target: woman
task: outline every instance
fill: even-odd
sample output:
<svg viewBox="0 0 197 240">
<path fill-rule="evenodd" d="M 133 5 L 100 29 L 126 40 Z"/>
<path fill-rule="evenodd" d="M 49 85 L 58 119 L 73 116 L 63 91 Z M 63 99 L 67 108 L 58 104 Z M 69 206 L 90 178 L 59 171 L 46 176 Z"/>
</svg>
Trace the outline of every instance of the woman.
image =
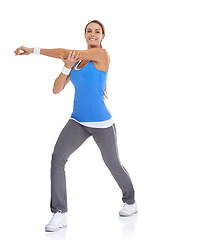
<svg viewBox="0 0 197 240">
<path fill-rule="evenodd" d="M 110 59 L 106 50 L 102 48 L 101 43 L 105 36 L 105 30 L 103 25 L 99 21 L 95 20 L 88 23 L 85 28 L 85 37 L 87 44 L 87 50 L 52 49 L 28 48 L 24 47 L 16 48 L 15 55 L 27 55 L 31 53 L 35 53 L 56 58 L 61 58 L 64 63 L 62 71 L 54 82 L 53 93 L 56 94 L 63 90 L 70 80 L 73 84 L 75 88 L 75 94 L 73 110 L 71 117 L 61 132 L 53 151 L 51 165 L 51 209 L 53 216 L 51 220 L 45 227 L 45 231 L 56 231 L 63 227 L 67 226 L 65 213 L 67 212 L 67 203 L 66 180 L 64 168 L 69 156 L 89 137 L 93 137 L 101 152 L 103 160 L 122 191 L 123 196 L 121 200 L 125 203 L 119 213 L 120 216 L 130 216 L 138 212 L 137 205 L 135 202 L 133 186 L 129 175 L 125 169 L 120 163 L 118 154 L 117 145 L 115 125 L 113 119 L 104 102 L 104 95 L 106 98 L 106 82 Z"/>
</svg>

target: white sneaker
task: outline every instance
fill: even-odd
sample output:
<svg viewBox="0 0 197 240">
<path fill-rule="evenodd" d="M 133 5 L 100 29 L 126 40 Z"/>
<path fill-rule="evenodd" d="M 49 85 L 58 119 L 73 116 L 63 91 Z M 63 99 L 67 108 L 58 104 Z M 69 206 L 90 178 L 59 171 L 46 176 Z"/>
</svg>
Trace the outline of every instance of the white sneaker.
<svg viewBox="0 0 197 240">
<path fill-rule="evenodd" d="M 119 211 L 119 215 L 125 217 L 131 216 L 137 213 L 138 212 L 138 208 L 136 203 L 132 204 L 130 204 L 124 203 L 123 208 Z"/>
<path fill-rule="evenodd" d="M 67 226 L 66 217 L 64 212 L 63 214 L 60 210 L 59 212 L 55 213 L 48 224 L 46 225 L 45 230 L 47 232 L 53 232 L 57 231 L 61 228 L 63 228 Z"/>
</svg>

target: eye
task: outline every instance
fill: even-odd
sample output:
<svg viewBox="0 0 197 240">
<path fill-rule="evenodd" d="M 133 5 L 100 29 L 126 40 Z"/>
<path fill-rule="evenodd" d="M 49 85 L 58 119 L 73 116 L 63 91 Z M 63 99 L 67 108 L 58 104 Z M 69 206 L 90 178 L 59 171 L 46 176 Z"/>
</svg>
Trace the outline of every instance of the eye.
<svg viewBox="0 0 197 240">
<path fill-rule="evenodd" d="M 90 31 L 92 30 L 87 30 L 88 33 L 92 32 Z"/>
</svg>

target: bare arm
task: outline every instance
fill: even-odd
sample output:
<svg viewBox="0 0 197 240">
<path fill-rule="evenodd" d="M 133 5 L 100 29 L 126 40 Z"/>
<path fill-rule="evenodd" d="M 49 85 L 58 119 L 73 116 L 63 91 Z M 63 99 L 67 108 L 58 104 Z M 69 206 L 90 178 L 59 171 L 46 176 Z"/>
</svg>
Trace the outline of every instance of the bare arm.
<svg viewBox="0 0 197 240">
<path fill-rule="evenodd" d="M 40 52 L 40 54 L 43 55 L 50 57 L 57 58 L 62 58 L 59 56 L 62 56 L 64 58 L 68 58 L 68 55 L 71 50 L 61 48 L 53 49 L 42 49 L 41 47 Z"/>
<path fill-rule="evenodd" d="M 70 80 L 70 74 L 68 75 L 66 75 L 61 72 L 59 76 L 56 79 L 54 83 L 53 89 L 53 93 L 56 94 L 57 94 L 63 90 Z M 70 73 L 71 72 L 75 64 L 78 59 L 79 54 L 76 53 L 76 51 L 70 51 L 70 52 L 66 59 L 65 59 L 61 56 L 60 56 L 65 65 L 66 68 L 71 69 Z"/>
<path fill-rule="evenodd" d="M 60 74 L 56 79 L 54 83 L 53 89 L 53 93 L 56 94 L 57 94 L 63 90 L 66 85 L 67 85 L 70 80 L 70 76 L 68 76 L 62 73 L 60 73 Z"/>
<path fill-rule="evenodd" d="M 56 48 L 58 49 L 40 49 L 40 54 L 43 55 L 55 58 L 60 58 L 61 55 L 63 58 L 67 58 L 69 53 L 71 50 L 60 48 Z M 32 53 L 33 53 L 34 49 L 35 48 L 30 48 L 22 46 L 18 48 L 17 48 L 14 53 L 15 53 L 16 57 L 18 55 L 28 55 Z"/>
<path fill-rule="evenodd" d="M 75 51 L 79 53 L 79 58 L 83 60 L 91 60 L 99 63 L 105 61 L 103 62 L 107 62 L 109 61 L 109 57 L 105 49 L 99 48 L 91 48 L 93 49 L 83 50 L 77 50 Z M 60 57 L 61 55 L 64 59 L 68 58 L 68 55 L 72 50 L 62 48 L 50 49 L 45 49 L 41 48 L 40 50 L 40 54 L 43 55 L 55 58 L 62 58 Z M 29 48 L 22 46 L 18 48 L 14 51 L 15 55 L 29 55 L 29 54 L 33 53 L 34 48 Z"/>
<path fill-rule="evenodd" d="M 105 49 L 99 48 L 91 48 L 93 49 L 83 50 L 75 50 L 78 54 L 79 52 L 79 58 L 83 60 L 91 60 L 99 63 L 104 61 L 108 61 L 108 55 Z M 56 48 L 58 49 L 40 49 L 40 54 L 43 55 L 56 58 L 60 58 L 61 55 L 65 60 L 68 56 L 68 55 L 72 50 L 60 48 Z"/>
</svg>

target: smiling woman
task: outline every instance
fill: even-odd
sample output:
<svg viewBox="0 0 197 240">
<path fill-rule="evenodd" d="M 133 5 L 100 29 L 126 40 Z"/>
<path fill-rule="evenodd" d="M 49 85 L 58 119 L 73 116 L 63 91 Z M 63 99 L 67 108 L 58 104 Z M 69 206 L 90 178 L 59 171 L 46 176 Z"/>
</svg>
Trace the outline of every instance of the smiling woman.
<svg viewBox="0 0 197 240">
<path fill-rule="evenodd" d="M 102 32 L 102 39 L 100 39 L 100 46 L 102 49 L 102 45 L 101 43 L 105 36 L 105 29 L 102 23 L 96 20 L 94 20 L 92 21 L 86 25 L 85 30 L 85 32 L 86 42 L 88 37 L 89 37 L 89 41 L 96 41 L 91 43 L 95 43 L 93 45 L 98 42 L 99 37 L 101 34 L 101 30 Z M 96 27 L 95 24 L 97 24 L 101 27 Z M 90 36 L 94 34 L 95 34 L 95 38 L 94 36 Z"/>
<path fill-rule="evenodd" d="M 134 214 L 138 211 L 134 195 L 134 189 L 129 174 L 122 165 L 119 159 L 117 144 L 115 124 L 111 114 L 107 108 L 104 101 L 105 89 L 108 71 L 110 62 L 110 58 L 106 50 L 102 48 L 101 43 L 105 36 L 105 30 L 103 25 L 99 21 L 95 20 L 90 22 L 86 25 L 84 34 L 87 44 L 87 50 L 70 50 L 61 48 L 55 49 L 45 49 L 21 47 L 15 50 L 15 55 L 27 55 L 34 53 L 56 58 L 61 58 L 64 63 L 61 73 L 54 82 L 53 93 L 57 94 L 71 81 L 75 88 L 75 95 L 72 115 L 60 134 L 53 151 L 51 165 L 51 210 L 54 214 L 51 220 L 46 226 L 45 231 L 55 231 L 67 226 L 65 212 L 67 212 L 67 197 L 65 171 L 64 167 L 70 155 L 81 146 L 84 141 L 92 135 L 101 152 L 102 157 L 109 170 L 122 191 L 122 200 L 124 203 L 123 207 L 119 213 L 120 216 L 129 216 Z"/>
</svg>

